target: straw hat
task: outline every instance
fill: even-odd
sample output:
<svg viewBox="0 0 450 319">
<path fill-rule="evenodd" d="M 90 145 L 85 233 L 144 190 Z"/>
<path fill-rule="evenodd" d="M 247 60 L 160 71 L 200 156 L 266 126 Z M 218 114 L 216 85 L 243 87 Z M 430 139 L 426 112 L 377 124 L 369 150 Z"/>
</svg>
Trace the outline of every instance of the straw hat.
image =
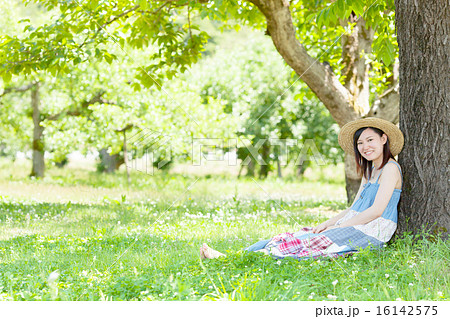
<svg viewBox="0 0 450 319">
<path fill-rule="evenodd" d="M 353 142 L 354 135 L 357 130 L 364 127 L 373 127 L 377 128 L 381 130 L 387 135 L 389 140 L 390 150 L 393 156 L 395 156 L 400 153 L 403 147 L 404 143 L 404 138 L 403 134 L 397 126 L 390 122 L 379 118 L 370 117 L 351 121 L 344 125 L 341 129 L 338 137 L 338 141 L 343 150 L 349 154 L 354 155 L 354 151 Z"/>
</svg>

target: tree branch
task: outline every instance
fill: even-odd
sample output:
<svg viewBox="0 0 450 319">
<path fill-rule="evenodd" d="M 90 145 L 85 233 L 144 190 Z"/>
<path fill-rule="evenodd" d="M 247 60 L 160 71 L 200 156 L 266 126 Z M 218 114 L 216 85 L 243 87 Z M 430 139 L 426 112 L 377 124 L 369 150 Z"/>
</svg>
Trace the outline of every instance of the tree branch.
<svg viewBox="0 0 450 319">
<path fill-rule="evenodd" d="M 32 87 L 36 85 L 37 82 L 30 82 L 32 83 L 19 87 L 11 87 L 4 89 L 3 93 L 1 95 L 0 93 L 0 97 L 2 97 L 7 94 L 14 92 L 23 92 L 27 91 L 32 88 Z"/>
<path fill-rule="evenodd" d="M 350 93 L 355 110 L 361 115 L 365 115 L 370 111 L 369 98 L 370 93 L 369 88 L 369 71 L 370 65 L 366 63 L 365 54 L 370 53 L 374 34 L 374 30 L 370 28 L 366 28 L 364 19 L 360 16 L 357 20 L 355 15 L 350 15 L 350 22 L 356 22 L 355 26 L 350 34 L 345 33 L 341 38 L 343 68 L 341 73 L 344 80 L 344 85 Z M 340 23 L 344 28 L 348 22 L 341 20 Z"/>
<path fill-rule="evenodd" d="M 358 113 L 353 104 L 350 92 L 340 83 L 338 78 L 325 66 L 310 56 L 296 37 L 295 31 L 290 10 L 285 1 L 277 0 L 246 0 L 252 3 L 263 13 L 266 18 L 268 31 L 277 50 L 283 58 L 309 87 L 324 104 L 337 123 L 341 126 L 350 121 L 359 117 Z"/>
<path fill-rule="evenodd" d="M 102 96 L 107 92 L 102 90 L 96 93 L 90 100 L 84 101 L 81 103 L 81 107 L 78 109 L 70 111 L 63 111 L 52 115 L 48 115 L 44 118 L 49 121 L 53 121 L 58 120 L 61 116 L 65 115 L 66 116 L 82 116 L 88 113 L 89 113 L 93 112 L 88 110 L 88 106 L 96 103 L 103 104 L 116 105 L 120 106 L 119 104 L 102 98 Z"/>
<path fill-rule="evenodd" d="M 136 126 L 133 124 L 128 124 L 124 127 L 119 129 L 115 129 L 115 131 L 121 133 L 119 132 L 124 132 Z"/>
</svg>

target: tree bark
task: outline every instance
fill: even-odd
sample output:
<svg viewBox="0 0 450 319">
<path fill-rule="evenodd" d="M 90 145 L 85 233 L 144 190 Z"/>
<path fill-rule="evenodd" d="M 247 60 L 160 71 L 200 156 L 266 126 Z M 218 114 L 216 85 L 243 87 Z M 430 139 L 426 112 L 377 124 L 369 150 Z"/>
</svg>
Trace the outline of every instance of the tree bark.
<svg viewBox="0 0 450 319">
<path fill-rule="evenodd" d="M 270 153 L 271 145 L 267 142 L 263 144 L 261 148 L 262 151 L 261 156 L 264 162 L 265 163 L 260 165 L 259 176 L 260 179 L 266 179 L 270 170 L 270 157 L 269 159 Z"/>
<path fill-rule="evenodd" d="M 129 187 L 131 183 L 129 167 L 127 149 L 127 143 L 126 134 L 126 130 L 123 130 L 123 136 L 124 140 L 123 144 L 124 162 L 126 167 L 127 181 L 127 186 Z"/>
<path fill-rule="evenodd" d="M 255 172 L 256 162 L 251 156 L 248 164 L 247 166 L 247 170 L 246 175 L 248 177 L 253 177 L 255 176 Z"/>
<path fill-rule="evenodd" d="M 41 125 L 40 102 L 39 87 L 39 83 L 35 83 L 34 87 L 32 88 L 31 95 L 32 114 L 33 124 L 34 125 L 33 130 L 32 157 L 32 169 L 30 175 L 36 177 L 40 178 L 44 177 L 45 166 L 44 153 L 44 143 L 42 137 L 44 129 Z"/>
<path fill-rule="evenodd" d="M 109 154 L 107 149 L 104 148 L 99 151 L 99 155 L 101 163 L 98 167 L 98 171 L 102 172 L 111 173 L 115 172 L 125 161 L 123 157 L 122 157 L 118 154 L 112 154 L 114 155 Z"/>
<path fill-rule="evenodd" d="M 355 26 L 350 34 L 344 34 L 341 38 L 343 68 L 341 73 L 344 81 L 344 85 L 349 92 L 352 99 L 351 103 L 358 114 L 363 115 L 367 114 L 370 110 L 369 97 L 369 71 L 370 65 L 365 62 L 365 54 L 370 53 L 373 40 L 374 32 L 372 28 L 366 28 L 364 19 L 360 18 L 356 23 Z M 342 21 L 340 24 L 347 25 L 347 21 Z M 350 19 L 354 19 L 353 15 Z"/>
<path fill-rule="evenodd" d="M 304 161 L 304 163 L 301 163 L 303 164 L 297 166 L 296 173 L 297 177 L 303 177 L 304 173 L 306 170 L 307 166 Z"/>
<path fill-rule="evenodd" d="M 448 153 L 449 145 L 449 97 L 450 93 L 449 80 L 449 63 L 450 59 L 448 47 L 450 20 L 449 4 L 447 0 L 414 1 L 410 0 L 395 0 L 397 37 L 399 46 L 400 78 L 400 127 L 405 136 L 405 147 L 399 158 L 404 173 L 404 182 L 399 214 L 399 232 L 407 230 L 417 232 L 423 227 L 448 237 L 450 226 L 450 221 L 448 193 L 449 161 Z"/>
<path fill-rule="evenodd" d="M 345 171 L 346 191 L 347 195 L 347 200 L 350 205 L 353 201 L 359 189 L 361 181 L 361 177 L 357 174 L 355 160 L 353 156 L 346 154 L 345 155 L 344 161 Z"/>
<path fill-rule="evenodd" d="M 281 180 L 282 176 L 282 172 L 280 160 L 278 157 L 276 161 L 277 163 L 277 174 L 278 178 L 280 178 Z"/>
</svg>

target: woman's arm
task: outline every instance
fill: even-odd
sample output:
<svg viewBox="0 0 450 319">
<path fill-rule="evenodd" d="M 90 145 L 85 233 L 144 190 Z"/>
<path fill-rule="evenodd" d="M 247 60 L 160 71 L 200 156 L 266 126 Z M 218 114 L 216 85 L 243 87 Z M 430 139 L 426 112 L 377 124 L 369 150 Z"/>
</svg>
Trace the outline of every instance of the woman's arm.
<svg viewBox="0 0 450 319">
<path fill-rule="evenodd" d="M 335 225 L 336 222 L 345 216 L 350 209 L 355 203 L 359 197 L 363 189 L 363 187 L 366 181 L 364 177 L 364 175 L 361 180 L 360 187 L 357 193 L 351 206 L 343 211 L 337 215 L 329 219 L 323 223 L 313 228 L 312 232 L 315 233 L 319 233 L 331 226 Z"/>
<path fill-rule="evenodd" d="M 379 188 L 376 196 L 372 206 L 350 219 L 346 221 L 339 225 L 339 227 L 345 227 L 366 224 L 379 217 L 380 217 L 386 208 L 392 196 L 395 187 L 397 183 L 401 178 L 400 173 L 398 169 L 395 164 L 386 164 L 381 177 L 380 175 Z"/>
</svg>

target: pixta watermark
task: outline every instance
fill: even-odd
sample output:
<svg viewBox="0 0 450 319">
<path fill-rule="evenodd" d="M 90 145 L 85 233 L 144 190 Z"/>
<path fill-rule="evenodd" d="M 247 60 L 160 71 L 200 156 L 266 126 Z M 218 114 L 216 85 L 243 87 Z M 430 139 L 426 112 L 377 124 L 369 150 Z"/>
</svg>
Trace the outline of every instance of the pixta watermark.
<svg viewBox="0 0 450 319">
<path fill-rule="evenodd" d="M 176 156 L 191 162 L 192 166 L 201 166 L 211 161 L 222 162 L 227 166 L 248 165 L 253 162 L 259 165 L 269 165 L 273 155 L 276 154 L 277 160 L 282 167 L 291 164 L 300 166 L 306 161 L 313 161 L 320 166 L 327 165 L 326 159 L 320 152 L 313 139 L 307 139 L 303 141 L 296 139 L 263 138 L 253 141 L 247 138 L 192 138 L 188 141 L 181 141 L 157 131 L 144 128 L 128 140 L 127 164 L 129 168 L 151 175 L 157 170 L 164 169 L 173 159 L 174 154 L 172 151 L 175 144 L 187 150 L 184 154 L 179 152 Z M 262 154 L 268 146 L 271 151 L 270 157 Z"/>
</svg>

